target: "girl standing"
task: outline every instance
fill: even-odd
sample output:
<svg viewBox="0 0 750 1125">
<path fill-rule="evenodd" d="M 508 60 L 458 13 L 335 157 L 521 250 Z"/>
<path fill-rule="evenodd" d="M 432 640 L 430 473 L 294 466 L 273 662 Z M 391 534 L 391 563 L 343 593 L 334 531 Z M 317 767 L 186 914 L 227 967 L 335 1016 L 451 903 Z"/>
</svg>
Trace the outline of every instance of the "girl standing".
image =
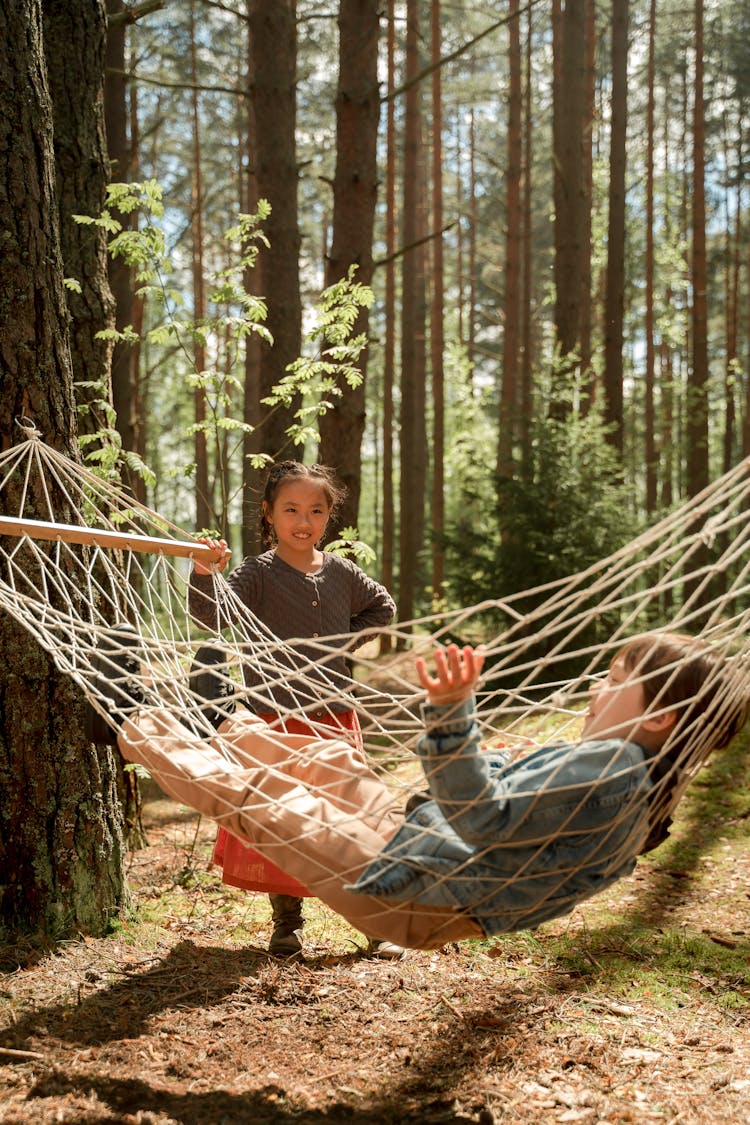
<svg viewBox="0 0 750 1125">
<path fill-rule="evenodd" d="M 228 585 L 235 596 L 279 639 L 311 637 L 313 644 L 291 646 L 279 655 L 290 671 L 277 678 L 262 677 L 247 661 L 243 665 L 244 684 L 253 690 L 256 713 L 275 730 L 320 737 L 346 738 L 363 754 L 360 724 L 348 698 L 349 672 L 345 654 L 330 656 L 330 647 L 341 634 L 361 633 L 354 646 L 341 635 L 339 642 L 350 651 L 368 640 L 368 630 L 389 624 L 396 608 L 388 591 L 348 559 L 323 552 L 318 546 L 344 493 L 329 469 L 321 465 L 308 466 L 296 461 L 283 461 L 270 468 L 260 512 L 262 539 L 269 549 L 259 556 L 249 556 L 228 576 Z M 222 866 L 222 879 L 226 884 L 269 893 L 274 924 L 268 951 L 279 956 L 292 956 L 302 951 L 302 898 L 311 896 L 307 888 L 222 827 L 214 849 L 214 862 Z M 189 610 L 192 617 L 211 630 L 219 630 L 239 617 L 228 603 L 217 604 L 210 568 L 196 562 L 190 581 Z M 404 951 L 391 943 L 370 941 L 370 952 L 382 957 L 400 957 Z M 225 541 L 201 540 L 226 551 L 214 567 L 224 570 L 230 554 Z M 323 647 L 313 643 L 322 637 L 335 638 Z M 301 714 L 299 718 L 288 715 L 291 709 Z"/>
</svg>

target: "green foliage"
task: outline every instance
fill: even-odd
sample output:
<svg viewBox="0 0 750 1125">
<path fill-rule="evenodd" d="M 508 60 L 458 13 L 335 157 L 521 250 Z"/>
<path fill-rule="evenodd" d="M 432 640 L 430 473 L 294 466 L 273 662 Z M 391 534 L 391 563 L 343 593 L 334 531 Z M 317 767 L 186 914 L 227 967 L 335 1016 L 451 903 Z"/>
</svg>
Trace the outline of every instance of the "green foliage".
<svg viewBox="0 0 750 1125">
<path fill-rule="evenodd" d="M 487 510 L 487 500 L 475 489 L 467 494 L 466 510 L 460 513 L 450 533 L 450 588 L 459 604 L 469 604 L 533 588 L 577 572 L 612 553 L 636 533 L 630 498 L 623 484 L 617 453 L 606 439 L 605 429 L 595 408 L 584 414 L 573 401 L 575 394 L 564 389 L 556 394 L 555 403 L 566 397 L 565 410 L 535 415 L 523 472 L 516 477 L 496 479 L 496 490 L 491 501 L 494 510 Z M 492 479 L 485 462 L 484 473 Z"/>
<path fill-rule="evenodd" d="M 318 419 L 334 407 L 333 399 L 342 397 L 347 386 L 352 389 L 362 384 L 362 373 L 355 364 L 367 342 L 365 334 L 352 335 L 360 310 L 372 306 L 373 294 L 369 287 L 355 281 L 356 266 L 351 266 L 346 278 L 339 280 L 324 290 L 314 311 L 314 324 L 305 337 L 304 354 L 287 367 L 287 373 L 268 396 L 262 400 L 264 405 L 290 407 L 300 395 L 303 401 L 294 414 L 295 421 L 287 431 L 296 446 L 319 441 Z"/>
<path fill-rule="evenodd" d="M 243 346 L 249 334 L 258 334 L 271 346 L 274 342 L 264 323 L 268 314 L 264 300 L 246 291 L 246 272 L 254 267 L 259 252 L 269 244 L 261 226 L 270 214 L 270 205 L 262 199 L 254 215 L 241 214 L 225 235 L 231 264 L 215 274 L 209 291 L 211 315 L 197 320 L 183 311 L 181 289 L 167 284 L 173 269 L 167 249 L 162 188 L 154 179 L 138 183 L 109 184 L 105 209 L 99 217 L 75 216 L 77 223 L 101 226 L 110 237 L 108 248 L 113 257 L 121 258 L 134 272 L 138 296 L 147 302 L 152 323 L 142 337 L 145 344 L 169 354 L 171 371 L 181 368 L 181 386 L 192 395 L 201 393 L 205 416 L 198 422 L 185 422 L 181 432 L 186 439 L 205 434 L 222 494 L 218 521 L 227 523 L 229 498 L 225 493 L 224 460 L 233 465 L 236 448 L 253 428 L 236 414 L 244 393 Z M 318 420 L 346 390 L 360 385 L 363 377 L 355 364 L 366 343 L 364 334 L 352 335 L 361 309 L 372 305 L 372 289 L 355 281 L 353 266 L 347 277 L 326 288 L 313 312 L 313 326 L 305 338 L 303 355 L 288 367 L 286 375 L 263 402 L 268 407 L 300 401 L 288 432 L 296 446 L 319 441 Z M 107 419 L 107 428 L 86 440 L 101 447 L 93 455 L 115 472 L 121 452 L 114 414 L 103 386 L 96 400 Z M 108 329 L 98 336 L 131 345 L 140 339 L 130 324 L 120 331 Z M 340 550 L 369 559 L 369 549 L 354 539 Z M 195 474 L 195 464 L 184 462 L 172 472 L 188 480 Z M 214 358 L 200 371 L 195 367 L 197 349 Z M 254 469 L 262 468 L 271 458 L 260 452 L 249 458 Z M 129 215 L 139 214 L 138 225 L 130 225 Z M 235 446 L 228 445 L 226 438 L 235 436 Z"/>
<path fill-rule="evenodd" d="M 498 492 L 501 539 L 499 556 L 504 592 L 529 588 L 580 571 L 593 562 L 606 557 L 633 536 L 635 529 L 630 498 L 622 483 L 619 463 L 614 449 L 607 443 L 601 423 L 595 412 L 586 416 L 574 411 L 563 419 L 548 417 L 536 420 L 532 432 L 530 476 L 499 482 Z"/>
<path fill-rule="evenodd" d="M 375 551 L 366 543 L 358 538 L 358 530 L 353 527 L 346 527 L 341 530 L 339 538 L 327 544 L 325 548 L 326 552 L 344 557 L 351 556 L 357 561 L 360 566 L 365 567 L 375 561 L 376 557 Z"/>
</svg>

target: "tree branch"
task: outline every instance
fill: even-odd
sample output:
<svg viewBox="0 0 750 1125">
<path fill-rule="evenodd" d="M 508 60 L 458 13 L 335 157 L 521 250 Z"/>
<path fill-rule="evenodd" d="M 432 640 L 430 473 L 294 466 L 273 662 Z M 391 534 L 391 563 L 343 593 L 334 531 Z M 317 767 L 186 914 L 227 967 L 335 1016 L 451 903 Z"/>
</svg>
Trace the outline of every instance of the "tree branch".
<svg viewBox="0 0 750 1125">
<path fill-rule="evenodd" d="M 125 6 L 121 12 L 108 14 L 107 23 L 109 27 L 118 27 L 122 25 L 130 26 L 145 16 L 166 7 L 166 0 L 141 0 L 140 3 Z"/>
<path fill-rule="evenodd" d="M 129 71 L 108 67 L 106 73 L 123 76 L 133 82 L 152 85 L 157 87 L 178 90 L 192 90 L 200 92 L 219 92 L 244 97 L 249 96 L 250 91 L 236 86 L 230 87 L 189 83 L 172 82 L 162 79 L 147 77 Z"/>
<path fill-rule="evenodd" d="M 457 225 L 458 220 L 454 220 L 447 224 L 439 231 L 434 231 L 413 242 L 408 245 L 402 246 L 386 257 L 377 260 L 373 262 L 373 269 L 381 267 L 402 256 L 412 250 L 439 237 Z"/>
<path fill-rule="evenodd" d="M 419 72 L 414 78 L 382 96 L 381 102 L 385 103 L 408 91 L 415 85 L 421 82 L 442 66 L 459 58 L 484 38 L 516 18 L 529 11 L 542 0 L 530 0 L 527 5 L 511 15 L 507 15 L 486 28 L 475 37 L 452 52 L 442 57 Z"/>
</svg>

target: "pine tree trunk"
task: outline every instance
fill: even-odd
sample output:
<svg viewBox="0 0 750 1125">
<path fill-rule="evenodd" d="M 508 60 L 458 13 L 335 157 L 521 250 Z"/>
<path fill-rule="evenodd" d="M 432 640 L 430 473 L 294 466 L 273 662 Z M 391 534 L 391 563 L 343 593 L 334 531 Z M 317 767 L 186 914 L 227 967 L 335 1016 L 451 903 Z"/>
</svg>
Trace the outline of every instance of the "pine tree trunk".
<svg viewBox="0 0 750 1125">
<path fill-rule="evenodd" d="M 203 245 L 203 196 L 202 155 L 200 129 L 195 16 L 195 1 L 191 0 L 190 11 L 191 111 L 192 130 L 191 221 L 193 316 L 195 323 L 202 324 L 206 315 Z M 194 388 L 194 413 L 195 431 L 194 436 L 196 528 L 200 530 L 216 529 L 209 483 L 207 436 L 205 428 L 207 414 L 206 389 L 202 384 Z M 206 349 L 200 337 L 196 335 L 193 355 L 196 374 L 202 375 L 206 368 Z"/>
<path fill-rule="evenodd" d="M 15 941 L 23 934 L 47 941 L 87 933 L 100 934 L 124 898 L 122 822 L 116 791 L 116 773 L 111 753 L 94 749 L 82 735 L 83 700 L 71 681 L 56 674 L 46 653 L 18 626 L 3 614 L 0 627 L 0 937 Z M 0 5 L 0 118 L 7 124 L 0 139 L 0 227 L 3 231 L 3 269 L 0 273 L 0 431 L 6 444 L 17 439 L 16 417 L 31 418 L 44 439 L 75 457 L 75 414 L 55 189 L 51 107 L 47 91 L 40 3 L 36 0 L 15 6 Z M 3 493 L 6 512 L 19 502 L 19 487 L 9 483 Z M 57 510 L 62 521 L 70 518 L 64 497 L 57 495 Z M 26 511 L 42 510 L 34 492 L 26 497 Z"/>
<path fill-rule="evenodd" d="M 592 244 L 593 166 L 593 134 L 596 117 L 595 95 L 596 89 L 596 6 L 594 0 L 585 0 L 585 38 L 584 123 L 581 141 L 582 147 L 582 187 L 584 198 L 584 211 L 582 221 L 581 286 L 580 345 L 583 400 L 582 409 L 585 414 L 595 399 L 596 387 L 592 366 L 593 303 L 592 298 Z"/>
<path fill-rule="evenodd" d="M 382 527 L 381 579 L 389 590 L 393 589 L 394 571 L 395 525 L 393 461 L 395 343 L 395 262 L 394 257 L 396 242 L 396 132 L 394 99 L 390 97 L 387 104 L 385 201 L 386 205 L 386 264 L 384 314 L 385 323 L 383 389 Z M 387 17 L 387 79 L 389 94 L 395 89 L 395 0 L 388 0 Z M 384 655 L 392 651 L 392 638 L 384 633 L 380 640 L 380 652 Z"/>
<path fill-rule="evenodd" d="M 440 0 L 433 0 L 431 20 L 431 61 L 435 68 L 432 75 L 432 130 L 433 270 L 430 321 L 432 395 L 432 454 L 433 462 L 432 485 L 432 592 L 433 602 L 436 607 L 442 602 L 445 573 L 445 554 L 442 542 L 445 519 L 444 481 L 445 399 L 444 374 L 444 278 L 443 255 L 442 106 L 441 49 Z"/>
<path fill-rule="evenodd" d="M 727 473 L 735 461 L 737 443 L 736 436 L 736 409 L 735 386 L 738 380 L 738 338 L 740 287 L 740 250 L 742 242 L 742 187 L 738 184 L 736 202 L 734 238 L 732 237 L 730 217 L 727 215 L 727 241 L 726 264 L 727 277 L 726 294 L 725 418 L 723 444 L 723 471 Z M 741 126 L 738 130 L 738 142 L 737 165 L 742 168 L 742 142 Z"/>
<path fill-rule="evenodd" d="M 128 136 L 127 83 L 126 75 L 126 26 L 124 20 L 117 20 L 108 25 L 106 39 L 106 62 L 104 100 L 107 151 L 109 163 L 109 178 L 114 182 L 128 182 L 132 177 L 131 153 Z M 116 425 L 125 450 L 136 450 L 136 400 L 132 364 L 132 345 L 125 342 L 116 342 L 113 349 L 111 377 L 112 401 L 116 415 Z M 131 270 L 121 258 L 109 258 L 108 263 L 108 276 L 115 303 L 115 326 L 120 333 L 127 325 L 133 325 L 133 306 L 134 298 Z M 124 11 L 124 0 L 107 0 L 107 13 L 115 15 Z"/>
<path fill-rule="evenodd" d="M 646 352 L 645 361 L 644 406 L 646 493 L 646 510 L 649 515 L 655 511 L 657 496 L 657 478 L 658 464 L 656 452 L 654 395 L 655 391 L 654 289 L 654 155 L 655 133 L 655 56 L 656 0 L 650 0 L 649 23 L 649 43 L 647 71 L 646 178 L 646 203 L 645 307 L 645 321 L 644 325 Z"/>
<path fill-rule="evenodd" d="M 501 477 L 512 477 L 514 470 L 514 439 L 517 422 L 519 342 L 521 215 L 520 201 L 521 153 L 521 60 L 518 0 L 509 0 L 509 67 L 507 148 L 505 179 L 506 191 L 505 245 L 505 283 L 504 290 L 502 370 L 498 430 L 497 471 Z"/>
<path fill-rule="evenodd" d="M 336 99 L 336 163 L 333 187 L 333 221 L 332 240 L 325 271 L 326 286 L 345 277 L 351 265 L 357 264 L 357 280 L 368 285 L 372 277 L 372 245 L 378 181 L 377 144 L 380 99 L 378 81 L 379 0 L 342 0 L 339 7 L 339 75 Z M 338 527 L 357 524 L 360 491 L 361 447 L 365 421 L 365 385 L 367 354 L 366 348 L 358 359 L 364 382 L 357 388 L 341 385 L 342 395 L 320 420 L 320 461 L 333 467 L 348 491 L 338 515 Z M 366 334 L 369 326 L 369 310 L 360 309 L 353 331 Z"/>
<path fill-rule="evenodd" d="M 252 428 L 243 435 L 243 484 L 242 555 L 257 554 L 262 545 L 259 523 L 259 498 L 258 494 L 259 474 L 251 468 L 249 458 L 263 450 L 261 391 L 261 341 L 257 334 L 252 333 L 245 339 L 244 373 L 243 422 Z M 260 197 L 258 187 L 257 162 L 257 133 L 255 121 L 255 99 L 251 95 L 247 98 L 246 147 L 247 170 L 241 209 L 248 214 L 256 214 Z M 243 278 L 244 287 L 249 294 L 260 296 L 263 292 L 263 276 L 265 255 L 261 253 L 256 259 L 253 268 L 245 271 Z M 253 0 L 247 0 L 247 89 L 252 92 L 255 85 L 251 22 Z"/>
<path fill-rule="evenodd" d="M 469 237 L 468 260 L 469 272 L 467 354 L 470 371 L 470 378 L 473 383 L 473 371 L 476 359 L 476 303 L 477 249 L 478 207 L 477 200 L 476 151 L 475 119 L 474 107 L 470 108 L 469 137 Z"/>
<path fill-rule="evenodd" d="M 252 0 L 249 10 L 252 59 L 254 116 L 256 148 L 254 162 L 259 199 L 267 199 L 272 212 L 264 227 L 271 248 L 262 252 L 262 290 L 268 306 L 266 325 L 274 339 L 273 347 L 263 342 L 259 349 L 258 407 L 260 412 L 259 446 L 274 458 L 293 457 L 297 454 L 287 433 L 297 406 L 269 408 L 259 402 L 281 381 L 289 364 L 298 358 L 301 348 L 301 304 L 299 278 L 298 176 L 295 133 L 296 111 L 296 0 Z M 264 474 L 247 470 L 246 488 L 259 497 Z"/>
<path fill-rule="evenodd" d="M 523 217 L 523 250 L 521 316 L 521 379 L 520 412 L 521 474 L 524 479 L 530 475 L 531 452 L 532 392 L 534 350 L 533 346 L 534 338 L 532 327 L 533 260 L 532 247 L 532 147 L 533 129 L 532 106 L 532 8 L 527 11 L 527 33 L 525 59 L 524 124 Z"/>
<path fill-rule="evenodd" d="M 708 358 L 707 313 L 706 225 L 705 210 L 705 119 L 703 85 L 703 0 L 695 0 L 695 65 L 693 125 L 692 246 L 691 284 L 693 297 L 691 314 L 692 328 L 692 363 L 688 375 L 686 433 L 687 493 L 692 497 L 708 485 Z"/>
<path fill-rule="evenodd" d="M 585 53 L 584 0 L 568 0 L 559 18 L 559 31 L 553 35 L 555 46 L 553 109 L 554 187 L 555 208 L 554 227 L 555 252 L 554 257 L 555 306 L 554 313 L 559 361 L 558 376 L 563 387 L 567 387 L 567 374 L 578 365 L 577 353 L 580 341 L 581 293 L 581 266 L 584 198 L 582 189 L 581 140 L 583 134 Z M 553 408 L 556 414 L 565 411 L 559 401 Z"/>
<path fill-rule="evenodd" d="M 108 179 L 103 104 L 103 83 L 106 31 L 106 13 L 103 0 L 45 0 L 43 7 L 43 33 L 53 117 L 53 128 L 60 239 L 65 276 L 77 279 L 82 292 L 68 291 L 67 299 L 72 317 L 69 328 L 72 366 L 76 383 L 76 398 L 82 404 L 90 404 L 90 410 L 79 415 L 81 432 L 94 434 L 107 423 L 93 404 L 102 397 L 109 398 L 112 341 L 98 338 L 97 334 L 114 326 L 114 301 L 107 279 L 107 236 L 100 227 L 77 224 L 74 214 L 98 216 L 103 210 Z"/>
<path fill-rule="evenodd" d="M 421 127 L 419 85 L 413 81 L 419 71 L 419 0 L 407 0 L 406 83 L 410 83 L 406 95 L 403 174 L 402 283 L 400 454 L 400 535 L 398 608 L 401 621 L 407 621 L 414 617 L 414 606 L 420 562 L 419 554 L 423 544 L 424 514 L 426 503 L 425 355 L 425 311 L 423 247 L 417 245 L 420 237 Z"/>
<path fill-rule="evenodd" d="M 625 178 L 626 156 L 628 26 L 629 19 L 628 0 L 613 0 L 612 19 L 612 78 L 609 201 L 605 318 L 604 388 L 605 392 L 604 419 L 609 426 L 608 439 L 622 456 L 624 445 L 623 392 L 623 337 L 625 269 Z"/>
</svg>

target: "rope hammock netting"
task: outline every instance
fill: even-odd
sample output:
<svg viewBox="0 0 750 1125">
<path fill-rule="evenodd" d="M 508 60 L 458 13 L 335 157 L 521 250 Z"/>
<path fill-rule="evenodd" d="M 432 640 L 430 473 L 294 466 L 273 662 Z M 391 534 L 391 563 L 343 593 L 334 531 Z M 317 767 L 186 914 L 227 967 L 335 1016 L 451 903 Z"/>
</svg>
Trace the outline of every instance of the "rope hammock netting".
<svg viewBox="0 0 750 1125">
<path fill-rule="evenodd" d="M 340 671 L 340 656 L 355 645 L 352 635 L 280 641 L 236 597 L 220 572 L 212 573 L 211 599 L 219 609 L 222 631 L 208 632 L 188 611 L 193 560 L 212 561 L 213 550 L 43 442 L 33 425 L 24 425 L 22 441 L 0 454 L 0 511 L 14 513 L 0 518 L 0 608 L 23 626 L 83 690 L 100 720 L 119 732 L 124 756 L 143 763 L 167 792 L 205 813 L 256 848 L 369 935 L 424 949 L 455 939 L 528 928 L 564 912 L 633 869 L 636 856 L 659 838 L 684 790 L 710 752 L 742 724 L 747 704 L 750 462 L 745 461 L 613 555 L 566 579 L 474 606 L 427 616 L 379 630 L 394 639 L 392 655 L 381 655 L 378 634 L 357 650 L 351 678 Z M 595 773 L 578 774 L 584 701 L 629 637 L 667 631 L 699 636 L 710 659 L 706 701 L 674 701 L 668 692 L 681 671 L 676 657 L 665 682 L 662 709 L 682 710 L 677 733 L 646 759 L 628 740 L 610 741 Z M 476 728 L 460 706 L 448 720 L 425 714 L 443 740 L 426 739 L 413 656 L 453 642 L 484 645 L 485 663 L 476 691 Z M 280 717 L 304 714 L 310 727 L 348 693 L 362 725 L 364 752 L 320 724 L 320 740 L 269 729 L 256 718 L 276 685 L 289 701 Z M 502 787 L 506 762 L 514 767 L 512 796 Z M 633 674 L 650 675 L 647 645 Z"/>
</svg>

